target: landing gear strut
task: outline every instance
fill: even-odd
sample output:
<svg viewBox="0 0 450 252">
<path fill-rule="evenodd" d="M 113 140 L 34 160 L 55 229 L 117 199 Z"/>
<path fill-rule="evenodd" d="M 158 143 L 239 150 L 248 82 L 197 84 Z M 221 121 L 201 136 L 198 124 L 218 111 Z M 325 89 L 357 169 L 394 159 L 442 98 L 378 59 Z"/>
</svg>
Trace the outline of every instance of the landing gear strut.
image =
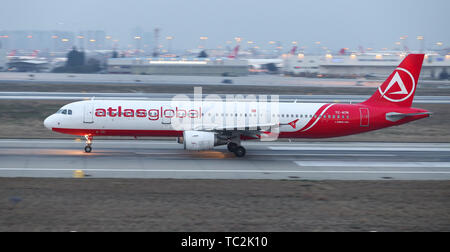
<svg viewBox="0 0 450 252">
<path fill-rule="evenodd" d="M 93 137 L 88 135 L 87 135 L 85 136 L 86 140 L 86 145 L 84 149 L 86 153 L 90 153 L 92 150 L 92 146 L 91 148 Z"/>
<path fill-rule="evenodd" d="M 235 143 L 231 142 L 229 144 L 228 142 L 227 149 L 231 152 L 233 152 L 236 156 L 237 157 L 244 157 L 246 153 L 246 149 L 243 147 Z"/>
<path fill-rule="evenodd" d="M 238 144 L 231 142 L 229 143 L 228 143 L 227 147 L 228 151 L 232 152 L 236 151 L 235 150 L 238 146 Z"/>
</svg>

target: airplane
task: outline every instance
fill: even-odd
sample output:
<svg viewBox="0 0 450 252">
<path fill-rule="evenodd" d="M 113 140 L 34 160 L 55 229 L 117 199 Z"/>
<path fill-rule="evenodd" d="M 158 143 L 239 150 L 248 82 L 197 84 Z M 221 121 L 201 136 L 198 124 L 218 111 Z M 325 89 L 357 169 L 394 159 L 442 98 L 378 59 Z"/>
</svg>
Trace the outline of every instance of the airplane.
<svg viewBox="0 0 450 252">
<path fill-rule="evenodd" d="M 86 137 L 85 153 L 91 152 L 93 136 L 154 136 L 177 137 L 179 143 L 184 144 L 184 149 L 197 151 L 208 150 L 220 145 L 227 145 L 228 150 L 234 153 L 236 157 L 244 157 L 247 150 L 241 145 L 241 141 L 258 139 L 262 141 L 266 139 L 275 140 L 279 138 L 325 138 L 345 136 L 396 126 L 432 116 L 430 111 L 411 107 L 425 54 L 409 54 L 367 101 L 357 104 L 274 102 L 265 107 L 253 102 L 242 102 L 206 101 L 194 102 L 182 99 L 174 103 L 170 101 L 91 100 L 79 101 L 63 106 L 59 111 L 45 119 L 44 124 L 50 130 L 61 133 Z M 180 127 L 179 121 L 187 121 Z"/>
<path fill-rule="evenodd" d="M 297 50 L 297 46 L 295 44 L 289 52 L 289 55 L 295 55 Z"/>
<path fill-rule="evenodd" d="M 240 46 L 238 44 L 233 50 L 227 57 L 231 59 L 234 59 L 238 57 L 238 54 Z"/>
</svg>

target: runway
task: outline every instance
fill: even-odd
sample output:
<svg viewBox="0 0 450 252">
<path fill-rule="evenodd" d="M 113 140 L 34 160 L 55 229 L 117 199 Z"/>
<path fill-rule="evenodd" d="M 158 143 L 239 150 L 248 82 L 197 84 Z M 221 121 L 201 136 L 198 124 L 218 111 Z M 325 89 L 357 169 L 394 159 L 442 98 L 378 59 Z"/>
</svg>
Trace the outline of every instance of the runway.
<svg viewBox="0 0 450 252">
<path fill-rule="evenodd" d="M 41 139 L 37 140 L 15 139 L 2 139 L 0 145 L 0 177 L 72 177 L 75 170 L 83 170 L 87 177 L 98 178 L 162 178 L 185 179 L 245 179 L 332 180 L 450 180 L 450 143 L 380 143 L 358 142 L 246 142 L 247 156 L 243 158 L 237 158 L 222 146 L 210 151 L 198 152 L 185 151 L 181 145 L 172 141 L 150 140 L 94 140 L 93 153 L 87 154 L 83 152 L 84 142 L 80 140 L 61 140 Z"/>
<path fill-rule="evenodd" d="M 34 73 L 0 72 L 0 84 L 7 83 L 31 83 L 40 84 L 42 83 L 60 85 L 78 83 L 107 84 L 129 84 L 156 85 L 162 84 L 167 85 L 213 85 L 236 86 L 273 86 L 276 82 L 276 85 L 281 86 L 352 86 L 359 85 L 357 86 L 375 87 L 380 84 L 381 80 L 367 80 L 345 79 L 331 79 L 309 78 L 302 77 L 288 78 L 284 76 L 276 75 L 253 75 L 236 77 L 214 76 L 191 76 L 157 75 L 143 75 L 121 74 L 75 74 L 53 73 Z M 223 79 L 231 80 L 232 83 L 224 83 Z"/>
<path fill-rule="evenodd" d="M 118 85 L 129 84 L 156 85 L 213 85 L 228 86 L 232 87 L 239 86 L 251 86 L 249 87 L 262 86 L 301 87 L 378 87 L 384 80 L 384 78 L 378 79 L 357 79 L 335 78 L 321 78 L 291 77 L 267 74 L 242 76 L 238 77 L 212 76 L 184 76 L 162 75 L 143 75 L 121 74 L 80 74 L 58 73 L 31 73 L 9 72 L 0 72 L 0 84 L 22 83 L 45 84 L 63 85 L 67 84 L 82 83 L 96 84 L 101 85 L 105 84 L 109 85 L 114 84 Z M 450 82 L 446 80 L 441 81 L 437 80 L 424 80 L 419 83 L 425 86 L 436 86 L 442 89 L 450 89 Z M 224 79 L 231 80 L 231 83 L 224 83 Z"/>
<path fill-rule="evenodd" d="M 65 92 L 0 92 L 0 100 L 72 100 L 74 101 L 86 99 L 97 99 L 110 100 L 114 99 L 133 100 L 169 100 L 173 98 L 175 94 L 163 93 L 87 93 Z M 371 96 L 367 95 L 277 95 L 279 102 L 330 102 L 334 103 L 338 102 L 347 103 L 354 103 L 366 101 Z M 450 96 L 415 96 L 414 103 L 421 104 L 450 104 Z M 214 96 L 226 101 L 226 95 L 216 94 Z M 209 100 L 213 97 L 207 94 L 203 94 L 203 98 L 204 100 L 207 96 Z M 189 98 L 193 99 L 195 95 L 191 94 L 186 94 Z M 267 100 L 270 102 L 273 96 L 267 95 Z"/>
</svg>

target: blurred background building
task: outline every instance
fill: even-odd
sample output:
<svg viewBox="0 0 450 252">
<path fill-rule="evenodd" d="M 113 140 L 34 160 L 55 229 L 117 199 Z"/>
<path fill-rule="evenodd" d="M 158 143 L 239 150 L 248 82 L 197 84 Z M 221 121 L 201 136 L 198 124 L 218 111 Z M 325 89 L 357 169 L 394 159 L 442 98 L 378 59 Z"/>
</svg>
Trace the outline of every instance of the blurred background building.
<svg viewBox="0 0 450 252">
<path fill-rule="evenodd" d="M 176 34 L 163 34 L 161 29 L 157 28 L 146 30 L 138 26 L 130 30 L 126 38 L 116 37 L 102 30 L 81 30 L 76 32 L 60 30 L 0 30 L 0 71 L 17 71 L 48 72 L 52 71 L 65 72 L 69 53 L 74 50 L 83 54 L 84 71 L 90 70 L 105 73 L 184 75 L 208 75 L 241 76 L 251 74 L 282 74 L 286 76 L 341 78 L 384 78 L 409 53 L 425 53 L 426 57 L 421 76 L 425 79 L 448 79 L 450 71 L 450 49 L 441 42 L 426 45 L 424 36 L 417 36 L 417 50 L 413 51 L 408 48 L 407 36 L 402 36 L 393 48 L 384 48 L 378 51 L 372 48 L 366 48 L 333 50 L 325 46 L 319 40 L 311 47 L 301 46 L 298 41 L 292 41 L 288 47 L 279 41 L 273 40 L 264 43 L 238 37 L 225 41 L 224 45 L 214 46 L 209 43 L 209 36 L 198 36 L 198 46 L 194 48 L 183 48 L 183 41 L 178 41 Z M 69 71 L 77 71 L 78 67 Z M 178 49 L 174 47 L 175 41 Z"/>
</svg>

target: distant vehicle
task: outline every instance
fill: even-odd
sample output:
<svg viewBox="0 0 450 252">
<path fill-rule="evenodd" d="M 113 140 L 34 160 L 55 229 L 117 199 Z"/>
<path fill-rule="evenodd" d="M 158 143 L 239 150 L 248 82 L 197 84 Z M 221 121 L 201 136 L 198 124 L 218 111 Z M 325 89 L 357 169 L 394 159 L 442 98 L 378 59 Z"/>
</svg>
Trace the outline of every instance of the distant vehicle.
<svg viewBox="0 0 450 252">
<path fill-rule="evenodd" d="M 367 101 L 357 104 L 315 103 L 289 103 L 285 102 L 275 103 L 278 107 L 262 108 L 254 102 L 234 101 L 236 102 L 208 101 L 195 102 L 183 100 L 175 105 L 169 101 L 86 100 L 65 105 L 59 111 L 45 119 L 44 124 L 50 130 L 61 133 L 82 136 L 86 138 L 85 152 L 91 152 L 93 136 L 155 136 L 178 137 L 178 142 L 183 144 L 185 149 L 199 151 L 212 149 L 216 146 L 227 145 L 229 151 L 240 157 L 245 156 L 246 150 L 240 143 L 245 140 L 275 138 L 324 138 L 337 137 L 361 133 L 399 125 L 428 117 L 432 114 L 427 110 L 411 107 L 425 54 L 409 54 Z M 183 120 L 187 123 L 181 128 L 176 124 Z"/>
</svg>

